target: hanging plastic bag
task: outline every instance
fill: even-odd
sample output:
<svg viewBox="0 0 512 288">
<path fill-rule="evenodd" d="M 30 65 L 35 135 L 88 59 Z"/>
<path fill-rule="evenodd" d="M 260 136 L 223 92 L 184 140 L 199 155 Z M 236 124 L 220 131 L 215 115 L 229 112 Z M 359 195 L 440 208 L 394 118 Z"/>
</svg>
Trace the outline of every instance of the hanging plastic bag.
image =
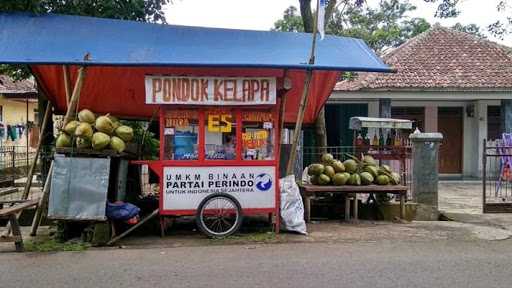
<svg viewBox="0 0 512 288">
<path fill-rule="evenodd" d="M 307 235 L 307 229 L 306 224 L 304 218 L 304 208 L 302 198 L 300 194 L 299 188 L 296 183 L 294 175 L 290 175 L 280 179 L 280 188 L 281 206 L 280 204 L 281 212 L 280 210 L 282 227 L 284 230 L 296 232 L 302 234 Z"/>
</svg>

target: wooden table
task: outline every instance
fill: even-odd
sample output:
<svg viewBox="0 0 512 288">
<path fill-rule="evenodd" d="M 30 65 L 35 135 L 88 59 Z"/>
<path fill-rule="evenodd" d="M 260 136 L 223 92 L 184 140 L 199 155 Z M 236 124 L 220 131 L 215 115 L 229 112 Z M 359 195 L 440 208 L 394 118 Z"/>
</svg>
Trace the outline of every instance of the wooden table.
<svg viewBox="0 0 512 288">
<path fill-rule="evenodd" d="M 318 193 L 340 193 L 345 194 L 345 220 L 350 220 L 350 200 L 353 200 L 354 219 L 358 220 L 358 206 L 356 195 L 362 193 L 372 193 L 376 194 L 381 193 L 387 193 L 400 195 L 400 218 L 405 219 L 405 204 L 407 193 L 407 186 L 399 185 L 378 185 L 356 186 L 324 186 L 305 184 L 302 188 L 305 206 L 305 218 L 306 222 L 310 222 L 311 216 L 311 197 Z"/>
<path fill-rule="evenodd" d="M 21 233 L 17 218 L 17 214 L 22 211 L 30 207 L 37 206 L 39 202 L 38 198 L 32 200 L 20 200 L 6 201 L 2 201 L 2 204 L 14 204 L 13 206 L 5 208 L 0 209 L 0 218 L 7 218 L 10 224 L 10 228 L 12 231 L 12 236 L 0 236 L 0 242 L 15 242 L 16 251 L 20 252 L 23 251 L 23 242 Z"/>
</svg>

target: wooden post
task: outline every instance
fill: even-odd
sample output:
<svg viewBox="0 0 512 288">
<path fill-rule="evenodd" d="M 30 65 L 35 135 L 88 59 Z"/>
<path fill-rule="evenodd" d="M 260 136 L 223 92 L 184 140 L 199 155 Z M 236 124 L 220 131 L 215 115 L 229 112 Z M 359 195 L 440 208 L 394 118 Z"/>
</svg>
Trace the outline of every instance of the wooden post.
<svg viewBox="0 0 512 288">
<path fill-rule="evenodd" d="M 155 209 L 151 214 L 147 216 L 138 223 L 131 227 L 127 230 L 121 234 L 115 237 L 108 242 L 107 245 L 111 245 L 127 235 L 140 226 L 157 215 L 159 214 L 159 209 Z"/>
<path fill-rule="evenodd" d="M 45 182 L 43 189 L 43 194 L 39 201 L 33 220 L 31 230 L 30 236 L 36 236 L 38 227 L 39 227 L 42 217 L 43 212 L 46 208 L 48 204 L 50 189 L 52 173 L 53 173 L 53 161 L 49 169 L 48 175 Z"/>
<path fill-rule="evenodd" d="M 35 170 L 40 152 L 42 146 L 43 138 L 44 133 L 46 133 L 46 128 L 49 117 L 51 113 L 52 106 L 50 102 L 48 102 L 46 108 L 41 127 L 41 130 L 40 135 L 35 153 L 35 155 L 27 175 L 27 181 L 25 185 L 23 194 L 22 195 L 22 199 L 24 200 L 28 199 L 32 182 L 33 175 Z"/>
<path fill-rule="evenodd" d="M 292 148 L 290 152 L 290 157 L 287 166 L 286 175 L 291 175 L 293 172 L 294 163 L 296 158 L 298 141 L 301 134 L 303 120 L 305 111 L 307 104 L 309 90 L 312 77 L 313 73 L 313 67 L 307 67 L 306 77 L 298 113 L 293 136 Z M 314 24 L 312 36 L 312 44 L 310 57 L 309 61 L 309 65 L 313 65 L 315 61 L 315 55 L 318 14 L 318 0 L 317 2 L 317 10 L 315 15 Z"/>
<path fill-rule="evenodd" d="M 78 74 L 73 91 L 69 104 L 67 108 L 67 111 L 64 117 L 63 126 L 64 127 L 68 122 L 72 120 L 75 115 L 75 111 L 77 106 L 84 80 L 85 76 L 86 68 L 82 65 L 78 70 Z"/>
<path fill-rule="evenodd" d="M 69 67 L 68 65 L 64 65 L 62 66 L 63 70 L 64 84 L 66 96 L 66 101 L 67 107 L 69 107 L 71 95 L 72 94 L 71 87 L 70 76 L 69 71 Z"/>
<path fill-rule="evenodd" d="M 312 71 L 308 69 L 307 73 L 304 87 L 302 95 L 298 113 L 294 131 L 292 143 L 292 147 L 290 152 L 290 156 L 289 160 L 287 164 L 286 174 L 285 176 L 293 174 L 293 170 L 295 162 L 297 152 L 297 148 L 299 140 L 300 134 L 301 136 L 302 125 L 304 117 L 305 109 L 307 105 L 307 95 L 309 91 L 310 84 L 312 77 Z"/>
</svg>

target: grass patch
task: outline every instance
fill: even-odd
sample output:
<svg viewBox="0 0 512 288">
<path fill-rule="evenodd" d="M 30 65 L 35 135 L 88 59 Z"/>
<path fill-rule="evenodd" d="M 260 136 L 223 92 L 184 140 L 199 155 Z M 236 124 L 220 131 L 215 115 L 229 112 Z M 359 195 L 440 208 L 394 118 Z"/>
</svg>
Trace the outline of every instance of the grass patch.
<svg viewBox="0 0 512 288">
<path fill-rule="evenodd" d="M 24 242 L 25 251 L 30 252 L 50 252 L 71 251 L 84 251 L 91 246 L 87 243 L 79 242 L 59 242 L 54 239 L 48 238 L 47 239 L 35 240 L 36 241 L 29 240 Z"/>
<path fill-rule="evenodd" d="M 223 238 L 214 238 L 209 240 L 214 244 L 239 244 L 262 243 L 274 243 L 279 241 L 278 236 L 273 232 L 259 232 L 255 233 L 238 234 Z"/>
</svg>

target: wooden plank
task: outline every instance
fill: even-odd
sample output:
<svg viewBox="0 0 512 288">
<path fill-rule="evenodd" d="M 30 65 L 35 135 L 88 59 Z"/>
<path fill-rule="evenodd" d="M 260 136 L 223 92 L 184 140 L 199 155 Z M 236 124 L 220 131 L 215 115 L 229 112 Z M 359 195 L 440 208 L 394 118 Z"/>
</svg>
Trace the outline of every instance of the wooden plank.
<svg viewBox="0 0 512 288">
<path fill-rule="evenodd" d="M 379 185 L 357 186 L 320 186 L 307 184 L 303 186 L 304 191 L 309 192 L 330 192 L 337 193 L 335 192 L 350 193 L 397 193 L 401 194 L 402 193 L 406 193 L 408 188 L 407 186 L 397 185 Z"/>
<path fill-rule="evenodd" d="M 0 236 L 0 242 L 14 242 L 21 241 L 22 239 L 21 237 L 17 236 Z"/>
<path fill-rule="evenodd" d="M 9 220 L 10 225 L 12 230 L 12 233 L 15 238 L 15 247 L 17 252 L 21 252 L 25 249 L 24 248 L 21 231 L 17 220 L 17 216 L 15 214 L 11 214 Z"/>
<path fill-rule="evenodd" d="M 27 208 L 37 205 L 39 201 L 39 199 L 34 199 L 32 200 L 28 200 L 25 202 L 11 207 L 0 209 L 0 217 L 3 217 L 11 215 L 21 211 Z"/>
<path fill-rule="evenodd" d="M 108 242 L 107 245 L 111 245 L 127 235 L 137 228 L 139 227 L 146 222 L 154 217 L 159 214 L 159 209 L 155 209 L 151 214 L 147 216 L 138 223 L 131 227 L 127 230 L 121 234 L 115 237 Z"/>
<path fill-rule="evenodd" d="M 107 157 L 125 157 L 129 155 L 129 154 L 124 152 L 118 153 L 117 151 L 110 149 L 106 149 L 101 151 L 97 151 L 92 149 L 81 149 L 74 147 L 59 147 L 61 148 L 56 148 L 56 153 L 61 154 L 71 154 L 75 157 L 80 156 L 91 156 L 98 157 L 96 156 Z"/>
<path fill-rule="evenodd" d="M 0 189 L 0 196 L 4 196 L 14 194 L 18 192 L 19 192 L 17 188 L 13 187 L 9 187 L 11 188 L 4 189 Z"/>
<path fill-rule="evenodd" d="M 32 236 L 36 236 L 38 227 L 39 227 L 42 217 L 43 212 L 46 208 L 48 203 L 50 190 L 51 180 L 53 172 L 53 167 L 54 163 L 52 160 L 49 170 L 44 186 L 43 190 L 43 194 L 41 198 L 35 213 L 32 224 L 31 228 L 31 232 L 30 235 Z"/>
<path fill-rule="evenodd" d="M 34 158 L 31 164 L 27 178 L 27 182 L 26 182 L 22 196 L 22 200 L 28 199 L 28 195 L 29 196 L 32 183 L 33 177 L 36 167 L 39 155 L 41 150 L 42 144 L 43 139 L 46 132 L 46 129 L 47 123 L 51 114 L 52 106 L 50 101 L 48 101 L 45 112 L 44 117 L 42 122 L 40 135 L 35 153 Z"/>
</svg>

